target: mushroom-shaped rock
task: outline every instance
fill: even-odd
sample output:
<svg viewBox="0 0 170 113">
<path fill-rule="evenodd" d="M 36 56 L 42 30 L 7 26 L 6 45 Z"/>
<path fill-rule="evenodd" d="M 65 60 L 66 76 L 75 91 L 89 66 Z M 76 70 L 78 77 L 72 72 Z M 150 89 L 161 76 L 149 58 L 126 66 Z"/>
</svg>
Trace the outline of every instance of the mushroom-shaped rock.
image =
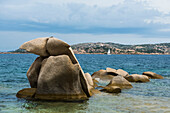
<svg viewBox="0 0 170 113">
<path fill-rule="evenodd" d="M 46 45 L 48 40 L 48 38 L 38 38 L 33 40 L 32 40 L 24 43 L 24 44 L 20 46 L 20 49 L 24 49 L 29 52 L 32 53 L 42 56 L 46 56 L 44 57 L 48 56 L 49 56 L 49 55 L 46 49 Z"/>
<path fill-rule="evenodd" d="M 85 76 L 87 80 L 89 85 L 92 86 L 94 86 L 93 80 L 90 74 L 89 73 L 85 73 Z"/>
<path fill-rule="evenodd" d="M 143 75 L 145 75 L 152 79 L 163 79 L 163 76 L 157 74 L 153 72 L 148 72 L 150 71 L 146 72 L 143 72 Z"/>
<path fill-rule="evenodd" d="M 133 74 L 128 76 L 127 75 L 126 80 L 128 80 L 130 82 L 138 82 L 142 83 L 145 82 L 149 82 L 150 81 L 148 77 L 144 75 Z"/>
<path fill-rule="evenodd" d="M 121 88 L 122 89 L 129 89 L 133 87 L 130 82 L 125 79 L 125 78 L 121 76 L 117 76 L 113 78 L 107 86 L 117 86 Z"/>
<path fill-rule="evenodd" d="M 61 55 L 57 56 L 51 56 L 48 58 L 44 60 L 43 60 L 39 76 L 38 81 L 37 89 L 35 97 L 36 99 L 49 100 L 82 100 L 87 99 L 87 96 L 84 91 L 81 84 L 79 75 L 80 69 L 78 65 L 76 64 L 72 64 L 71 60 L 70 59 L 67 55 Z"/>
<path fill-rule="evenodd" d="M 36 88 L 26 88 L 24 89 L 23 89 L 19 91 L 18 92 L 16 95 L 17 98 L 22 98 L 29 99 L 33 99 L 36 91 Z"/>
<path fill-rule="evenodd" d="M 109 93 L 121 93 L 121 88 L 117 86 L 105 86 L 105 88 L 104 86 L 102 90 L 99 91 L 103 91 Z"/>
<path fill-rule="evenodd" d="M 109 75 L 108 74 L 106 70 L 100 70 L 98 71 L 93 73 L 92 76 L 93 79 L 98 79 L 98 81 L 101 80 L 106 81 L 104 80 L 108 81 L 109 79 L 109 81 L 115 76 Z"/>
<path fill-rule="evenodd" d="M 113 75 L 111 74 L 115 75 L 116 69 L 110 68 L 106 68 L 107 73 Z"/>
<path fill-rule="evenodd" d="M 31 88 L 37 88 L 37 83 L 39 75 L 39 74 L 41 67 L 42 61 L 45 59 L 41 57 L 38 57 L 33 63 L 30 67 L 27 72 L 27 77 L 29 81 Z"/>
</svg>

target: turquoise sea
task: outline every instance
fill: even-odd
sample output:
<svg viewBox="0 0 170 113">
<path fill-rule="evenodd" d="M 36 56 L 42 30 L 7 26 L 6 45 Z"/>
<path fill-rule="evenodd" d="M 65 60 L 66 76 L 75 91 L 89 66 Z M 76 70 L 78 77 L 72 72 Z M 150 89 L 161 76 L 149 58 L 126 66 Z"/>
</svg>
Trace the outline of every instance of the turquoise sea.
<svg viewBox="0 0 170 113">
<path fill-rule="evenodd" d="M 29 101 L 22 99 L 17 99 L 15 95 L 21 89 L 30 87 L 26 75 L 26 73 L 29 67 L 33 62 L 37 56 L 32 54 L 0 54 L 0 113 L 9 113 L 7 112 L 16 113 L 28 113 L 32 112 L 39 113 L 55 113 L 62 112 L 85 113 L 91 112 L 104 113 L 148 113 L 152 112 L 161 113 L 170 113 L 170 55 L 76 55 L 76 56 L 80 63 L 84 71 L 85 72 L 89 72 L 90 74 L 101 69 L 105 69 L 108 67 L 119 69 L 119 68 L 125 70 L 131 74 L 136 74 L 134 73 L 141 74 L 145 71 L 152 71 L 161 75 L 164 76 L 164 79 L 151 79 L 151 81 L 147 83 L 132 83 L 133 87 L 132 89 L 124 90 L 119 94 L 111 94 L 105 93 L 97 94 L 89 98 L 89 100 L 82 102 L 55 102 L 33 101 Z"/>
</svg>

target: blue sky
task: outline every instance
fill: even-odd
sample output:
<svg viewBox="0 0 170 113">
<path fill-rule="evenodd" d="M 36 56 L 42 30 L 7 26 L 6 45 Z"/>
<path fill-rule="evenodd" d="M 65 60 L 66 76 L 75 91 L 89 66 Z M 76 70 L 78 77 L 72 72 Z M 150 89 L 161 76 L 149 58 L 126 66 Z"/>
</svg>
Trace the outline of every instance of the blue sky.
<svg viewBox="0 0 170 113">
<path fill-rule="evenodd" d="M 67 42 L 70 44 L 73 44 L 87 42 L 112 42 L 126 44 L 134 44 L 155 43 L 159 43 L 170 42 L 170 0 L 0 0 L 0 51 L 4 51 L 17 49 L 20 45 L 26 41 L 39 37 L 54 36 Z"/>
</svg>

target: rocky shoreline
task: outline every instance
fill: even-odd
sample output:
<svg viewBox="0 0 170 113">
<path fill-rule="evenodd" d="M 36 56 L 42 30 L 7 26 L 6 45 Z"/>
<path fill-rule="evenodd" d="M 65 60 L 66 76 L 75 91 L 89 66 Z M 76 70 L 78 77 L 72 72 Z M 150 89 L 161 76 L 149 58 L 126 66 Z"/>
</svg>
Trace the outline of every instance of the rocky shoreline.
<svg viewBox="0 0 170 113">
<path fill-rule="evenodd" d="M 110 55 L 111 54 L 170 54 L 170 43 L 151 44 L 134 45 L 127 45 L 115 43 L 107 42 L 109 43 L 98 42 L 96 43 L 84 43 L 72 45 L 73 50 L 75 54 L 86 54 L 93 53 L 91 54 L 97 53 L 102 54 L 100 53 L 105 54 L 107 54 L 109 50 Z"/>
<path fill-rule="evenodd" d="M 166 54 L 154 53 L 140 53 L 132 54 L 126 53 L 123 53 L 119 54 L 111 54 L 114 55 L 170 55 L 170 54 Z M 15 52 L 0 52 L 0 54 L 31 54 L 33 53 L 29 53 Z M 76 54 L 97 54 L 106 55 L 104 53 L 74 53 Z M 72 51 L 74 52 L 74 50 Z"/>
<path fill-rule="evenodd" d="M 23 49 L 29 52 L 40 56 L 35 59 L 35 60 L 30 67 L 27 72 L 27 77 L 29 81 L 31 88 L 25 88 L 19 91 L 16 95 L 18 98 L 22 98 L 30 100 L 66 101 L 83 101 L 88 99 L 92 96 L 99 93 L 103 92 L 110 93 L 121 93 L 121 91 L 125 89 L 129 89 L 133 88 L 131 82 L 141 83 L 150 82 L 150 79 L 163 79 L 163 77 L 153 72 L 143 72 L 143 75 L 135 74 L 129 75 L 129 73 L 124 70 L 120 69 L 106 68 L 106 70 L 100 70 L 95 72 L 91 75 L 88 73 L 84 73 L 70 45 L 60 40 L 53 37 L 46 37 L 44 38 L 39 38 L 26 42 L 20 46 L 20 49 Z M 103 82 L 107 82 L 107 85 L 98 85 Z"/>
</svg>

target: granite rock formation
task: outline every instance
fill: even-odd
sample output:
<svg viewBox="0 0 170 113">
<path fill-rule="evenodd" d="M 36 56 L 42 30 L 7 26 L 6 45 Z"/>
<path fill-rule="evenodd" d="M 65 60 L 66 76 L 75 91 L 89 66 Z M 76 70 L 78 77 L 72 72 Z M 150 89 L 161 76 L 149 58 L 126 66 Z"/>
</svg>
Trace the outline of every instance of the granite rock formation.
<svg viewBox="0 0 170 113">
<path fill-rule="evenodd" d="M 27 73 L 27 77 L 30 83 L 31 88 L 24 89 L 20 91 L 17 93 L 17 97 L 21 97 L 22 98 L 27 97 L 27 91 L 29 94 L 28 98 L 29 97 L 36 99 L 45 100 L 72 100 L 70 101 L 79 100 L 84 100 L 91 96 L 92 96 L 92 90 L 94 93 L 93 80 L 89 76 L 85 76 L 84 72 L 83 71 L 70 46 L 66 43 L 60 40 L 53 37 L 48 37 L 44 38 L 39 38 L 26 42 L 22 45 L 21 45 L 20 49 L 24 49 L 29 52 L 40 56 L 33 63 L 29 69 Z"/>
</svg>

